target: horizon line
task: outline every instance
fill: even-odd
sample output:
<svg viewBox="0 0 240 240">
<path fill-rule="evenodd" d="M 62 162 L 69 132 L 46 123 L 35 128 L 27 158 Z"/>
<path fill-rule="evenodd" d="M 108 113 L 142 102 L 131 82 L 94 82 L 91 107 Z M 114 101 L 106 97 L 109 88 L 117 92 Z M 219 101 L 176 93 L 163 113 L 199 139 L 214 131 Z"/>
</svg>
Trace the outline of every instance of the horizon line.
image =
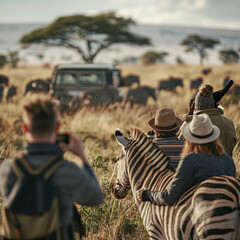
<svg viewBox="0 0 240 240">
<path fill-rule="evenodd" d="M 136 25 L 140 25 L 157 26 L 174 27 L 190 28 L 207 29 L 221 30 L 234 31 L 240 31 L 240 28 L 231 27 L 221 26 L 212 26 L 194 25 L 179 24 L 165 23 L 146 23 L 134 21 L 136 22 Z M 46 25 L 50 24 L 50 22 L 0 22 L 0 25 L 28 25 L 39 24 Z"/>
</svg>

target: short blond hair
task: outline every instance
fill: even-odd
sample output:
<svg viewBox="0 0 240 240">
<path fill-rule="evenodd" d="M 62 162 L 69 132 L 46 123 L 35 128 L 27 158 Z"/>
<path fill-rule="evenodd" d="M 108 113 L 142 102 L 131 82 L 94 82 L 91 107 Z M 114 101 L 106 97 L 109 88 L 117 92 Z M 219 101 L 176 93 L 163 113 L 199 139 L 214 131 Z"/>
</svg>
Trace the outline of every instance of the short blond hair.
<svg viewBox="0 0 240 240">
<path fill-rule="evenodd" d="M 51 135 L 55 128 L 56 127 L 58 111 L 56 103 L 53 101 L 49 95 L 41 93 L 37 93 L 33 94 L 30 94 L 26 96 L 23 100 L 22 104 L 23 116 L 23 120 L 27 125 L 29 129 L 29 130 L 34 136 L 38 137 L 43 136 L 47 136 Z"/>
</svg>

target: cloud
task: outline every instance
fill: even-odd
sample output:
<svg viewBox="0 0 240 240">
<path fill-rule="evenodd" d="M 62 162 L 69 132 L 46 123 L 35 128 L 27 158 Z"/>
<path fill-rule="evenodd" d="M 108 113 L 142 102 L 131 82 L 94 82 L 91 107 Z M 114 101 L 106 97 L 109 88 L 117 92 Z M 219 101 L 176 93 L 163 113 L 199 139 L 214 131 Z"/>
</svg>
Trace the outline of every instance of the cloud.
<svg viewBox="0 0 240 240">
<path fill-rule="evenodd" d="M 240 28 L 240 13 L 239 15 L 240 4 L 240 0 L 155 0 L 90 0 L 86 1 L 72 0 L 21 0 L 0 0 L 0 22 L 44 22 L 48 23 L 60 16 L 64 16 L 76 14 L 96 14 L 100 12 L 114 11 L 121 15 L 132 18 L 136 21 L 142 23 L 186 25 L 207 26 L 232 27 Z"/>
<path fill-rule="evenodd" d="M 206 1 L 204 0 L 193 0 L 195 1 L 189 0 L 181 0 L 183 1 L 179 1 L 179 7 L 181 7 L 181 9 L 186 9 L 191 11 L 195 11 L 203 8 L 206 6 Z"/>
</svg>

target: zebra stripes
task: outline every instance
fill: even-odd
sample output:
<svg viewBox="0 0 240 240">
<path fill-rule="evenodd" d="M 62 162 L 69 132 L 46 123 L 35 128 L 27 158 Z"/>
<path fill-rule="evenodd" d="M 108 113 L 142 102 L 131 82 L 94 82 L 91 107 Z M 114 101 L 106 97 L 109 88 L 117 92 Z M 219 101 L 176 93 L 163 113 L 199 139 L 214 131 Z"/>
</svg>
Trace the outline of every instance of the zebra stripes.
<svg viewBox="0 0 240 240">
<path fill-rule="evenodd" d="M 174 173 L 165 154 L 159 149 L 157 145 L 148 140 L 146 135 L 135 129 L 131 131 L 131 136 L 127 144 L 123 145 L 124 149 L 125 157 L 120 158 L 118 162 L 118 170 L 116 182 L 112 186 L 112 195 L 117 198 L 120 199 L 125 197 L 130 187 L 132 191 L 144 224 L 149 235 L 150 239 L 179 240 L 216 239 L 235 240 L 240 239 L 240 181 L 232 177 L 224 176 L 212 177 L 186 191 L 182 197 L 172 206 L 158 206 L 148 202 L 139 203 L 136 199 L 136 190 L 144 187 L 148 189 L 161 191 L 165 189 L 172 178 Z M 119 139 L 119 132 L 115 138 Z"/>
</svg>

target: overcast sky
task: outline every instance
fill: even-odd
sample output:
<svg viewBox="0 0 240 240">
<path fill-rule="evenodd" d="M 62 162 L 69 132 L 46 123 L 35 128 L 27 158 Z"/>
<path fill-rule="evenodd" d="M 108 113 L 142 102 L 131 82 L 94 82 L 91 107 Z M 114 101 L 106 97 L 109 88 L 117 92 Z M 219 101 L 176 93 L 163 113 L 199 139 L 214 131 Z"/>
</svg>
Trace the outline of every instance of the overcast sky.
<svg viewBox="0 0 240 240">
<path fill-rule="evenodd" d="M 139 23 L 156 24 L 187 25 L 193 26 L 212 27 L 236 29 L 240 29 L 240 0 L 0 0 L 0 23 L 50 23 L 58 17 L 76 14 L 88 14 L 90 15 L 110 11 L 114 11 L 120 15 L 126 17 L 130 17 Z"/>
</svg>

